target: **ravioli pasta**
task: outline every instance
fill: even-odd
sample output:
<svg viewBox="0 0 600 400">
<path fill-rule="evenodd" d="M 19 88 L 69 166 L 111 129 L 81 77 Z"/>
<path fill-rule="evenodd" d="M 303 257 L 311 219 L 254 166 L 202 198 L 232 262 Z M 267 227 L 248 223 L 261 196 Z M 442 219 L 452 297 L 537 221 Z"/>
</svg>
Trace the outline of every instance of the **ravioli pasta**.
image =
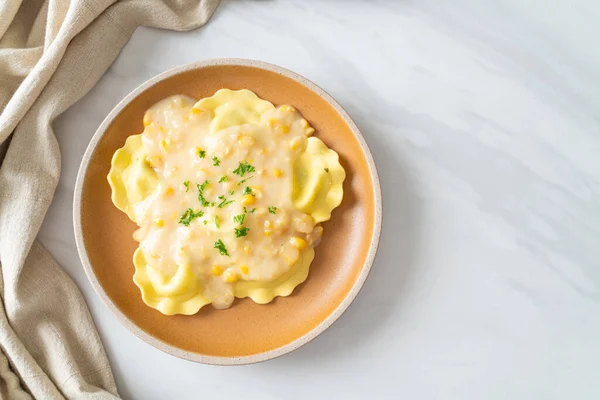
<svg viewBox="0 0 600 400">
<path fill-rule="evenodd" d="M 258 97 L 251 91 L 221 89 L 212 96 L 198 101 L 183 95 L 169 97 L 152 106 L 143 117 L 144 131 L 127 139 L 125 145 L 114 153 L 108 178 L 114 204 L 139 226 L 133 235 L 139 246 L 132 257 L 135 270 L 133 278 L 146 304 L 166 315 L 195 313 L 208 303 L 219 309 L 230 307 L 235 297 L 249 297 L 258 304 L 270 303 L 275 296 L 287 296 L 307 277 L 314 253 L 323 233 L 321 223 L 330 219 L 332 210 L 342 202 L 345 173 L 339 162 L 338 154 L 313 135 L 314 130 L 293 106 L 285 105 L 278 107 Z"/>
</svg>

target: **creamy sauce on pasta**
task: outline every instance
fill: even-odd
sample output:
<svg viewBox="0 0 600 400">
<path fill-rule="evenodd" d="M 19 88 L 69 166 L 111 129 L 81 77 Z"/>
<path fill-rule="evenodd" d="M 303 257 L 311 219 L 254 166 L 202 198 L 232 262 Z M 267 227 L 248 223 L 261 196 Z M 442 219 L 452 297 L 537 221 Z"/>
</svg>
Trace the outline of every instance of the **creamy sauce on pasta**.
<svg viewBox="0 0 600 400">
<path fill-rule="evenodd" d="M 178 312 L 173 304 L 200 295 L 199 306 L 210 303 L 216 308 L 228 308 L 236 297 L 236 286 L 247 281 L 260 288 L 260 282 L 267 284 L 292 273 L 306 256 L 307 269 L 314 253 L 311 249 L 319 243 L 323 230 L 318 222 L 329 218 L 329 213 L 341 200 L 341 182 L 344 170 L 338 164 L 333 172 L 323 157 L 302 158 L 314 130 L 292 106 L 276 107 L 256 97 L 253 92 L 221 90 L 213 97 L 198 101 L 182 95 L 169 97 L 152 106 L 144 116 L 144 130 L 135 150 L 130 156 L 130 162 L 119 177 L 125 184 L 127 203 L 124 211 L 140 226 L 133 236 L 140 244 L 134 260 L 137 269 L 143 266 L 146 271 L 135 280 L 139 287 L 150 287 L 152 293 L 143 293 L 145 301 L 167 314 Z M 314 202 L 332 202 L 321 195 L 338 183 L 340 194 L 336 204 L 326 209 L 324 219 L 312 211 Z M 311 143 L 315 154 L 330 152 L 338 156 L 315 138 L 318 143 Z M 297 195 L 296 187 L 308 184 L 314 187 Z M 341 179 L 328 178 L 329 173 L 342 174 Z M 309 172 L 313 168 L 320 169 L 317 174 Z"/>
</svg>

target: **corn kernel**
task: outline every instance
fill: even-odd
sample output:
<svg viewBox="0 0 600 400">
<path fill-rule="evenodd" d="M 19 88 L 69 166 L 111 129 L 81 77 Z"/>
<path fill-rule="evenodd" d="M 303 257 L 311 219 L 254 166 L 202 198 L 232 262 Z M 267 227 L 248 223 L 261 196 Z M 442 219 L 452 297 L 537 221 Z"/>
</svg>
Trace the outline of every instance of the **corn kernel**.
<svg viewBox="0 0 600 400">
<path fill-rule="evenodd" d="M 288 105 L 283 107 L 284 111 L 289 112 L 293 112 L 295 111 L 294 107 Z"/>
<path fill-rule="evenodd" d="M 147 157 L 146 160 L 151 166 L 155 168 L 160 166 L 163 162 L 163 160 L 162 156 L 158 155 L 155 156 Z"/>
<path fill-rule="evenodd" d="M 290 130 L 289 126 L 287 125 L 281 125 L 280 129 L 283 134 L 288 134 Z"/>
<path fill-rule="evenodd" d="M 270 236 L 272 234 L 272 230 L 268 229 L 265 229 L 263 233 L 265 237 L 266 236 Z"/>
<path fill-rule="evenodd" d="M 273 175 L 276 177 L 280 177 L 284 174 L 283 173 L 280 168 L 275 168 L 273 171 Z"/>
<path fill-rule="evenodd" d="M 242 136 L 238 141 L 239 145 L 246 147 L 252 146 L 255 142 L 255 139 L 249 136 Z"/>
<path fill-rule="evenodd" d="M 248 160 L 246 160 L 250 163 L 253 163 L 254 162 L 254 158 L 250 158 L 252 157 L 248 158 Z"/>
<path fill-rule="evenodd" d="M 214 265 L 211 270 L 212 275 L 217 276 L 221 275 L 223 271 L 220 265 Z"/>
<path fill-rule="evenodd" d="M 171 172 L 176 172 L 180 169 L 176 166 L 173 166 L 171 169 Z"/>
<path fill-rule="evenodd" d="M 190 111 L 191 114 L 197 115 L 202 113 L 202 110 L 201 110 L 197 108 L 192 108 Z"/>
<path fill-rule="evenodd" d="M 302 250 L 306 248 L 307 246 L 307 242 L 303 239 L 299 237 L 294 237 L 290 238 L 290 244 L 300 250 Z"/>
<path fill-rule="evenodd" d="M 269 119 L 267 123 L 267 125 L 271 128 L 273 128 L 275 126 L 276 122 L 274 119 Z"/>
<path fill-rule="evenodd" d="M 249 245 L 245 245 L 243 249 L 245 253 L 249 254 L 251 250 L 251 247 Z"/>
<path fill-rule="evenodd" d="M 300 148 L 300 140 L 297 140 L 300 138 L 294 138 L 290 143 L 290 147 L 292 150 L 296 150 L 296 149 Z"/>
<path fill-rule="evenodd" d="M 294 229 L 302 233 L 308 234 L 312 232 L 315 226 L 314 219 L 310 215 L 306 214 L 302 214 L 301 216 L 295 217 L 293 221 L 293 225 Z"/>
<path fill-rule="evenodd" d="M 164 225 L 164 220 L 162 219 L 156 219 L 155 221 L 155 225 L 159 227 L 163 227 Z"/>
<path fill-rule="evenodd" d="M 164 152 L 166 152 L 170 143 L 170 139 L 164 139 L 160 141 L 159 145 L 160 149 Z"/>
<path fill-rule="evenodd" d="M 144 116 L 143 119 L 143 124 L 145 127 L 149 126 L 152 122 L 152 117 L 150 112 L 148 111 L 147 111 Z"/>
<path fill-rule="evenodd" d="M 165 187 L 164 194 L 167 196 L 173 195 L 175 191 L 174 190 L 172 187 L 167 187 L 166 189 Z"/>
<path fill-rule="evenodd" d="M 267 228 L 272 228 L 272 222 L 270 220 L 266 220 L 265 222 L 264 220 L 264 227 Z"/>
<path fill-rule="evenodd" d="M 315 131 L 315 129 L 311 127 L 307 128 L 306 128 L 305 132 L 306 136 L 311 136 Z"/>
<path fill-rule="evenodd" d="M 299 250 L 298 250 L 294 248 L 289 248 L 291 249 L 286 250 L 282 255 L 288 265 L 292 265 L 298 261 L 299 257 Z"/>
<path fill-rule="evenodd" d="M 307 120 L 303 119 L 302 119 L 300 123 L 300 125 L 304 128 L 308 127 L 308 124 Z"/>
<path fill-rule="evenodd" d="M 165 130 L 164 130 L 163 126 L 159 126 L 159 128 L 158 128 L 161 133 L 164 133 Z"/>
<path fill-rule="evenodd" d="M 250 194 L 247 194 L 243 196 L 242 200 L 242 204 L 245 205 L 249 205 L 254 204 L 255 200 L 255 198 L 254 196 Z"/>
<path fill-rule="evenodd" d="M 236 272 L 235 271 L 228 270 L 225 274 L 225 282 L 230 283 L 236 282 L 238 280 L 238 276 Z"/>
<path fill-rule="evenodd" d="M 318 238 L 322 237 L 323 231 L 323 227 L 321 225 L 317 225 L 314 230 L 313 235 L 317 237 Z"/>
<path fill-rule="evenodd" d="M 241 267 L 240 265 L 240 271 L 243 273 L 241 274 L 247 275 L 249 271 L 248 267 L 244 265 L 242 265 Z"/>
<path fill-rule="evenodd" d="M 263 176 L 265 173 L 264 169 L 259 169 L 257 172 L 257 173 L 259 176 Z"/>
<path fill-rule="evenodd" d="M 278 231 L 282 231 L 288 227 L 289 223 L 289 216 L 284 212 L 286 211 L 282 211 L 280 216 L 279 217 L 275 222 L 275 226 Z"/>
</svg>

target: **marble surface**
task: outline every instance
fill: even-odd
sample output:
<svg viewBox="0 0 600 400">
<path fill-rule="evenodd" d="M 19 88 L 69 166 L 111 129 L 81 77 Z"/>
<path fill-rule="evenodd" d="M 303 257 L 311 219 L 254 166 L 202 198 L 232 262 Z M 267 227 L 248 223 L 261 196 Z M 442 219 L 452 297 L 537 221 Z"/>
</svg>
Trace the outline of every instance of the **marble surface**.
<svg viewBox="0 0 600 400">
<path fill-rule="evenodd" d="M 327 399 L 595 399 L 600 398 L 600 54 L 600 3 L 593 0 L 475 0 L 281 1 L 240 0 L 224 2 L 208 26 L 194 32 L 180 33 L 140 28 L 95 89 L 53 123 L 62 151 L 62 179 L 39 237 L 44 244 L 79 285 L 91 309 L 111 361 L 121 395 L 126 399 L 195 399 L 199 398 L 292 399 L 320 398 Z M 85 277 L 75 247 L 72 222 L 72 195 L 78 167 L 87 143 L 104 117 L 123 96 L 148 78 L 179 64 L 216 57 L 246 57 L 276 63 L 308 77 L 331 93 L 352 115 L 372 150 L 380 173 L 384 199 L 384 225 L 381 246 L 372 273 L 358 299 L 336 324 L 317 339 L 292 354 L 262 364 L 239 367 L 213 367 L 187 362 L 162 353 L 132 336 L 101 303 Z"/>
</svg>

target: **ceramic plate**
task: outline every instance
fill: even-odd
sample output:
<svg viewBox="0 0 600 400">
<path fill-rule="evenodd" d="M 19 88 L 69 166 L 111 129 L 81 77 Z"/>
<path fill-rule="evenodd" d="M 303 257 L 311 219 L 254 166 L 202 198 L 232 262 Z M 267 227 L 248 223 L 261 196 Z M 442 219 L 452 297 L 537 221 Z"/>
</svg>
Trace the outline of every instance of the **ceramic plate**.
<svg viewBox="0 0 600 400">
<path fill-rule="evenodd" d="M 77 245 L 86 273 L 94 289 L 123 324 L 137 336 L 159 349 L 181 358 L 209 364 L 227 365 L 253 363 L 273 358 L 289 352 L 313 339 L 328 327 L 341 315 L 358 293 L 369 272 L 377 249 L 381 225 L 382 204 L 378 178 L 374 162 L 363 137 L 348 115 L 333 98 L 305 78 L 277 66 L 256 61 L 235 59 L 221 59 L 185 65 L 166 72 L 148 81 L 136 89 L 115 107 L 96 132 L 83 158 L 76 184 L 74 203 L 74 221 Z M 252 90 L 260 97 L 276 105 L 289 104 L 297 108 L 316 130 L 315 135 L 340 154 L 340 162 L 348 174 L 344 184 L 344 200 L 324 226 L 323 240 L 319 246 L 307 280 L 288 297 L 280 297 L 266 305 L 259 305 L 248 299 L 236 300 L 231 308 L 219 311 L 208 305 L 194 316 L 166 316 L 144 304 L 132 278 L 134 271 L 132 256 L 137 244 L 131 237 L 137 226 L 113 205 L 107 178 L 113 153 L 124 144 L 127 137 L 143 131 L 142 120 L 145 110 L 158 101 L 170 95 L 183 94 L 199 99 L 210 96 L 220 88 Z"/>
</svg>

